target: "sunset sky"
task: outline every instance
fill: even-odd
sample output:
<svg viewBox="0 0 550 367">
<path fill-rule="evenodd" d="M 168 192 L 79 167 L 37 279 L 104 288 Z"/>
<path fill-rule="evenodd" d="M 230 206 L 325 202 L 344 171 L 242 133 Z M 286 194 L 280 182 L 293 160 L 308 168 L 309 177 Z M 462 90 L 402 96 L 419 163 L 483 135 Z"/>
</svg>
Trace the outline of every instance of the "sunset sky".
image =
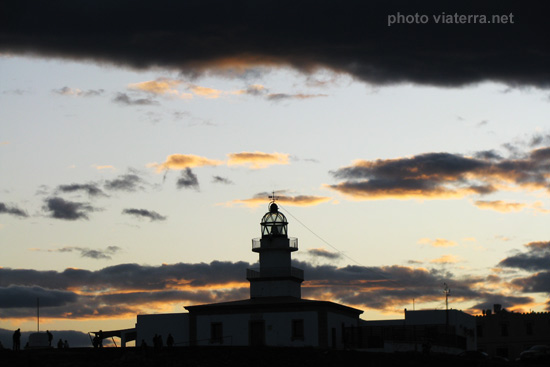
<svg viewBox="0 0 550 367">
<path fill-rule="evenodd" d="M 303 298 L 331 300 L 364 310 L 363 319 L 401 318 L 405 309 L 444 309 L 444 282 L 451 288 L 450 307 L 476 314 L 496 303 L 520 312 L 549 310 L 550 274 L 550 92 L 547 10 L 499 0 L 493 8 L 464 0 L 454 7 L 427 0 L 420 6 L 409 1 L 369 2 L 154 1 L 68 1 L 5 0 L 0 9 L 0 329 L 36 330 L 36 298 L 41 298 L 41 329 L 87 331 L 133 327 L 138 313 L 183 312 L 183 306 L 248 298 L 247 267 L 253 267 L 258 255 L 251 251 L 251 239 L 260 236 L 260 220 L 274 191 L 289 222 L 289 235 L 299 239 L 299 251 L 293 254 L 296 266 L 304 269 Z M 433 17 L 443 12 L 463 14 L 514 14 L 514 24 L 436 24 Z M 428 24 L 387 24 L 389 14 L 427 14 Z"/>
</svg>

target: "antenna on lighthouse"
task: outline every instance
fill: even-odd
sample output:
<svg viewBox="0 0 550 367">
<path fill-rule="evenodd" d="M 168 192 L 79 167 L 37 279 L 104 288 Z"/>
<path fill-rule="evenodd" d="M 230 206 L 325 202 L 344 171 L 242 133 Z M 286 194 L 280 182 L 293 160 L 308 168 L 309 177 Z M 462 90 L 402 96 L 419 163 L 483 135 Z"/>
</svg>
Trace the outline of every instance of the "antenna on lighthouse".
<svg viewBox="0 0 550 367">
<path fill-rule="evenodd" d="M 274 191 L 271 193 L 273 194 L 267 197 L 271 200 L 270 201 L 268 205 L 268 210 L 271 212 L 277 212 L 278 210 L 278 206 L 274 202 L 280 198 L 277 196 L 275 196 L 275 191 Z"/>
</svg>

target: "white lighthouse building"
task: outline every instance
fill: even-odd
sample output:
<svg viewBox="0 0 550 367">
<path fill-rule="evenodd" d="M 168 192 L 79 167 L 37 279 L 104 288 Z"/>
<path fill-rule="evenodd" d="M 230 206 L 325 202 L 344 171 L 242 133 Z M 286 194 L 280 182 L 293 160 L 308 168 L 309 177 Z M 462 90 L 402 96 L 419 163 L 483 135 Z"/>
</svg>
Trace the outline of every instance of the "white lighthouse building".
<svg viewBox="0 0 550 367">
<path fill-rule="evenodd" d="M 136 342 L 137 346 L 143 340 L 150 342 L 155 334 L 161 335 L 164 341 L 170 332 L 177 345 L 188 345 L 197 346 L 206 345 L 263 346 L 305 346 L 329 348 L 344 348 L 347 343 L 345 329 L 359 326 L 359 316 L 363 311 L 333 302 L 301 299 L 301 285 L 304 280 L 304 270 L 291 266 L 291 254 L 298 250 L 298 239 L 288 237 L 288 223 L 286 217 L 280 212 L 276 203 L 272 201 L 269 206 L 269 210 L 261 219 L 261 238 L 252 239 L 252 251 L 259 254 L 259 268 L 247 269 L 246 276 L 250 283 L 250 299 L 220 303 L 186 306 L 188 313 L 147 315 L 138 315 L 136 327 L 137 335 Z"/>
<path fill-rule="evenodd" d="M 259 269 L 247 269 L 247 278 L 250 282 L 250 295 L 251 299 L 266 297 L 277 297 L 286 296 L 290 297 L 301 298 L 301 284 L 304 279 L 304 274 L 303 270 L 291 266 L 291 253 L 298 250 L 298 238 L 288 238 L 288 223 L 286 217 L 278 211 L 278 207 L 276 203 L 272 202 L 269 207 L 269 211 L 263 216 L 261 223 L 261 238 L 256 238 L 252 240 L 252 251 L 259 253 Z"/>
</svg>

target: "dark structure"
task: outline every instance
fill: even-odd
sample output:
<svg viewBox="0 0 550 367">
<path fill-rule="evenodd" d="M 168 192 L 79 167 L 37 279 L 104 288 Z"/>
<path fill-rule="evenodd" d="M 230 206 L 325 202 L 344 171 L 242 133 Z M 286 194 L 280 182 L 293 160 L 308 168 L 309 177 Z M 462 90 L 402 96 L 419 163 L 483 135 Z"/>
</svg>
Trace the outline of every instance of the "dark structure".
<svg viewBox="0 0 550 367">
<path fill-rule="evenodd" d="M 508 358 L 512 361 L 519 357 L 521 352 L 535 345 L 550 345 L 550 312 L 544 312 L 518 313 L 506 311 L 501 305 L 495 304 L 492 310 L 484 310 L 482 316 L 477 316 L 476 321 L 478 349 L 487 353 L 491 356 L 499 356 Z"/>
</svg>

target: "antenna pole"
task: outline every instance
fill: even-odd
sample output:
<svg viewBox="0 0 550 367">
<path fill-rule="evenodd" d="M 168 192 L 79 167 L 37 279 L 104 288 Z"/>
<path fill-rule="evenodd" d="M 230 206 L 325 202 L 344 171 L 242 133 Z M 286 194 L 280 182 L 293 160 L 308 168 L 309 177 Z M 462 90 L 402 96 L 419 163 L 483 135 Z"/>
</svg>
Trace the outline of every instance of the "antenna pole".
<svg viewBox="0 0 550 367">
<path fill-rule="evenodd" d="M 39 320 L 40 316 L 39 311 L 39 299 L 37 296 L 37 332 L 39 332 Z"/>
<path fill-rule="evenodd" d="M 446 283 L 444 283 L 445 305 L 446 303 L 446 323 L 447 335 L 448 333 L 449 320 L 448 305 L 448 297 L 451 291 L 449 287 L 448 287 Z"/>
</svg>

